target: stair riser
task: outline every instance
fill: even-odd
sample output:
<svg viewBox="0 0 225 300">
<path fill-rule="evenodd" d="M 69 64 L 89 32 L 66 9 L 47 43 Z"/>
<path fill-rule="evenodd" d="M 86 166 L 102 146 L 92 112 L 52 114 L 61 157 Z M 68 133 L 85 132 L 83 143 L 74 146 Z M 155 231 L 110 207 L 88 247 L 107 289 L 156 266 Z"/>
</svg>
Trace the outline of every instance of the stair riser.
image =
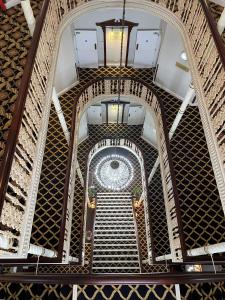
<svg viewBox="0 0 225 300">
<path fill-rule="evenodd" d="M 93 271 L 96 273 L 132 273 L 139 273 L 139 260 L 135 228 L 133 215 L 132 200 L 130 192 L 126 194 L 117 192 L 119 193 L 106 193 L 97 195 L 98 200 L 97 205 L 95 223 L 94 241 L 93 262 Z"/>
</svg>

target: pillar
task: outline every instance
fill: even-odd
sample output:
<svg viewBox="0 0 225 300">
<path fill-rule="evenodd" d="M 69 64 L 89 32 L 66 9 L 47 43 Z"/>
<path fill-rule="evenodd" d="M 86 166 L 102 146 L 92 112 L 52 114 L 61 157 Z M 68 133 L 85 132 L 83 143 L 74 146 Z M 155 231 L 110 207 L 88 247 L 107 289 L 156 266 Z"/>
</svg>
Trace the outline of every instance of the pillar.
<svg viewBox="0 0 225 300">
<path fill-rule="evenodd" d="M 52 100 L 57 114 L 60 122 L 60 124 L 62 128 L 66 139 L 68 144 L 69 144 L 70 136 L 67 125 L 65 119 L 58 96 L 56 92 L 55 86 L 54 88 L 53 86 L 52 96 Z"/>
<path fill-rule="evenodd" d="M 28 27 L 32 36 L 33 36 L 35 25 L 36 22 L 34 17 L 32 8 L 30 2 L 30 0 L 21 0 L 21 6 L 23 10 L 26 21 L 27 21 Z"/>
<path fill-rule="evenodd" d="M 174 121 L 169 132 L 169 139 L 171 139 L 177 128 L 189 104 L 193 99 L 195 95 L 195 92 L 192 83 L 189 86 L 188 90 L 183 101 L 181 105 Z"/>
<path fill-rule="evenodd" d="M 218 19 L 217 27 L 220 34 L 222 34 L 225 28 L 225 8 L 224 8 L 219 20 Z"/>
</svg>

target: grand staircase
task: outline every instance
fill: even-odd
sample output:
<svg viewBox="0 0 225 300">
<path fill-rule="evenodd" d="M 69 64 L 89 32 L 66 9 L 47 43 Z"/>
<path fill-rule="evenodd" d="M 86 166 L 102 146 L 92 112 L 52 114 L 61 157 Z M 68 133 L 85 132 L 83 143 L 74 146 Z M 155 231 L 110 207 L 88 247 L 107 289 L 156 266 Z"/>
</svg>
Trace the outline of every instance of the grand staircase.
<svg viewBox="0 0 225 300">
<path fill-rule="evenodd" d="M 92 273 L 139 273 L 140 269 L 137 242 L 133 212 L 131 194 L 126 192 L 112 192 L 110 193 L 98 193 L 97 198 L 98 199 L 97 203 L 95 224 L 94 237 L 94 245 L 93 258 Z"/>
</svg>

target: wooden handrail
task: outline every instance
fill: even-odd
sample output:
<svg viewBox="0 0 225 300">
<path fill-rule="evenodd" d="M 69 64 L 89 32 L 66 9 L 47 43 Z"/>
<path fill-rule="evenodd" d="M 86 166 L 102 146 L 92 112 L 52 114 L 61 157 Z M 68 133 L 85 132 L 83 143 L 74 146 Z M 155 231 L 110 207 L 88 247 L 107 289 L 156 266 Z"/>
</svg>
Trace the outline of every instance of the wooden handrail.
<svg viewBox="0 0 225 300">
<path fill-rule="evenodd" d="M 72 162 L 74 142 L 75 140 L 76 115 L 77 104 L 79 105 L 78 101 L 83 92 L 89 87 L 105 80 L 119 80 L 119 77 L 102 77 L 104 78 L 94 79 L 88 82 L 78 94 L 75 100 L 75 104 L 73 108 L 73 112 L 71 126 L 71 131 L 69 148 L 69 152 L 67 164 L 67 168 L 66 175 L 63 200 L 63 214 L 62 225 L 60 233 L 60 237 L 58 254 L 58 258 L 62 257 L 64 240 L 64 233 L 65 229 L 67 204 L 70 180 L 70 173 Z M 178 224 L 178 229 L 181 242 L 181 248 L 182 254 L 185 259 L 186 253 L 183 232 L 182 228 L 183 228 L 181 217 L 180 207 L 179 205 L 178 194 L 176 186 L 175 175 L 173 168 L 172 155 L 171 155 L 169 139 L 165 114 L 163 106 L 163 103 L 155 90 L 143 81 L 144 80 L 134 78 L 126 77 L 121 77 L 121 80 L 129 80 L 134 81 L 141 84 L 153 92 L 157 99 L 161 110 L 163 124 L 163 128 L 165 137 L 165 142 L 167 147 L 168 155 L 168 161 L 171 174 L 172 183 L 176 207 Z"/>
<path fill-rule="evenodd" d="M 29 51 L 20 86 L 12 121 L 9 132 L 3 157 L 1 164 L 0 175 L 0 215 L 1 215 L 8 183 L 13 160 L 16 148 L 18 136 L 22 121 L 23 114 L 29 86 L 39 42 L 50 0 L 44 0 L 40 13 L 37 19 L 33 37 L 31 47 Z M 222 63 L 225 69 L 225 47 L 221 37 L 217 29 L 216 23 L 208 7 L 204 0 L 199 0 L 201 4 L 210 29 Z M 65 199 L 66 188 L 64 192 L 63 208 L 60 237 L 59 252 L 59 257 L 62 257 L 66 214 L 67 206 L 67 196 Z M 73 151 L 70 146 L 69 153 L 68 167 L 70 165 Z M 180 224 L 179 228 L 182 228 L 181 217 L 178 209 L 178 221 Z M 146 86 L 145 82 L 139 79 L 134 80 Z M 172 166 L 170 151 L 168 151 L 169 162 Z M 66 186 L 69 186 L 69 178 L 67 173 L 66 182 Z M 173 167 L 171 170 L 172 174 L 172 179 L 175 183 Z M 74 141 L 74 132 L 71 132 L 71 141 Z M 165 135 L 168 148 L 169 150 L 169 143 L 166 135 Z M 178 206 L 178 199 L 176 195 L 175 200 Z M 166 124 L 165 117 L 163 119 L 164 126 Z M 181 241 L 184 249 L 184 243 L 182 238 Z M 72 122 L 75 122 L 75 116 L 74 116 Z M 157 94 L 154 90 L 154 93 L 157 97 Z M 163 110 L 163 106 L 161 106 L 162 112 Z M 94 79 L 93 83 L 97 81 Z M 115 77 L 110 79 L 116 79 Z M 175 190 L 175 196 L 177 193 Z M 67 167 L 67 172 L 69 171 Z M 89 84 L 85 86 L 91 85 Z"/>
<path fill-rule="evenodd" d="M 61 274 L 57 273 L 45 274 L 41 274 L 35 275 L 31 273 L 19 273 L 3 275 L 0 275 L 0 282 L 30 283 L 53 284 L 77 284 L 84 285 L 88 284 L 95 285 L 99 285 L 124 284 L 122 285 L 131 284 L 155 284 L 159 285 L 166 284 L 179 284 L 211 282 L 219 282 L 225 280 L 225 273 L 180 273 L 161 273 L 126 275 L 110 275 L 106 274 L 102 275 L 93 274 L 95 275 L 85 274 Z"/>
<path fill-rule="evenodd" d="M 205 1 L 206 0 L 199 0 L 200 4 L 202 5 L 203 11 L 204 13 L 210 29 L 218 52 L 222 63 L 225 70 L 225 45 L 221 36 L 218 31 L 217 26 L 217 24 L 210 10 Z"/>
<path fill-rule="evenodd" d="M 1 164 L 0 175 L 0 215 L 1 215 L 8 184 L 10 173 L 18 138 L 20 127 L 21 127 L 23 114 L 27 96 L 29 85 L 35 61 L 35 59 L 41 34 L 45 18 L 50 0 L 44 0 L 39 16 L 37 17 L 36 24 L 33 36 L 32 41 L 31 47 L 28 54 L 26 63 L 21 81 L 13 115 L 12 122 L 9 132 L 3 157 Z"/>
</svg>

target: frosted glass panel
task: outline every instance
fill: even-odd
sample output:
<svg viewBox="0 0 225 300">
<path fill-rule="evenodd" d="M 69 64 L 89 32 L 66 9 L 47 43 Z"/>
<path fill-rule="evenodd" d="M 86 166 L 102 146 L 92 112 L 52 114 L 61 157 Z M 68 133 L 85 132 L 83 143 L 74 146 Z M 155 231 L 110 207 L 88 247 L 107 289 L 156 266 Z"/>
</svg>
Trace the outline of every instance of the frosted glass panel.
<svg viewBox="0 0 225 300">
<path fill-rule="evenodd" d="M 106 28 L 106 53 L 107 65 L 119 66 L 120 62 L 121 41 L 122 37 L 122 28 L 116 27 L 116 28 L 109 27 L 111 28 Z M 122 62 L 124 66 L 125 64 L 127 48 L 127 38 L 128 28 L 124 28 L 123 48 L 122 57 Z"/>
</svg>

